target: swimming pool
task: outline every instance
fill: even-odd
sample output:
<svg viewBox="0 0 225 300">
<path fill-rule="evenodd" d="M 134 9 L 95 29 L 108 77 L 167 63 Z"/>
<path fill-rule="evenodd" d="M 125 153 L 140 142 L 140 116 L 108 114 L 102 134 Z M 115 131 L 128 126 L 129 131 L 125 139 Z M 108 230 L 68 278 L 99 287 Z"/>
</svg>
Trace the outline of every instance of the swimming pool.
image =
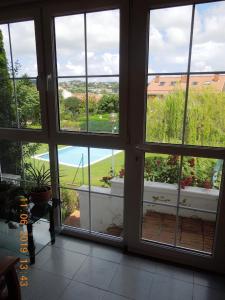
<svg viewBox="0 0 225 300">
<path fill-rule="evenodd" d="M 88 165 L 88 148 L 84 147 L 65 146 L 67 147 L 59 148 L 58 150 L 58 154 L 59 164 L 69 166 L 76 167 L 80 166 L 87 167 Z M 122 151 L 122 150 L 103 149 L 97 148 L 90 148 L 90 165 L 94 164 Z M 49 161 L 49 152 L 33 156 L 36 159 L 45 161 Z"/>
</svg>

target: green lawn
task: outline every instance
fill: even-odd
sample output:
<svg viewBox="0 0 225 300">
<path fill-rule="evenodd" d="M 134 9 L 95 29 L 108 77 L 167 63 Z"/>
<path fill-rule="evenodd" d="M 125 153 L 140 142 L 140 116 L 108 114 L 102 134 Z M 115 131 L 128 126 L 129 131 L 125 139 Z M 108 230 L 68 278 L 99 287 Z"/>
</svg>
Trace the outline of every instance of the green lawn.
<svg viewBox="0 0 225 300">
<path fill-rule="evenodd" d="M 124 167 L 124 152 L 120 152 L 109 158 L 103 160 L 90 166 L 91 180 L 91 186 L 104 186 L 103 182 L 100 181 L 103 176 L 108 176 L 111 168 L 114 165 L 115 175 L 118 175 L 119 171 Z M 60 180 L 60 184 L 63 186 L 73 186 L 71 185 L 79 186 L 83 184 L 88 184 L 88 167 L 78 169 L 77 167 L 73 167 L 62 165 L 59 166 Z M 28 161 L 37 167 L 39 167 L 44 163 L 48 169 L 49 165 L 49 162 L 45 162 L 31 157 Z M 48 152 L 48 145 L 44 144 L 41 144 L 36 154 L 40 154 L 43 153 Z M 66 146 L 59 146 L 60 148 Z M 76 179 L 75 177 L 76 174 Z"/>
<path fill-rule="evenodd" d="M 114 130 L 114 132 L 118 132 L 118 120 L 114 122 L 116 123 L 112 125 L 110 114 L 90 114 L 89 112 L 88 125 L 88 130 L 91 132 L 106 132 L 111 133 L 113 129 L 114 126 L 116 126 L 116 130 Z M 86 113 L 82 113 L 78 115 L 77 116 L 74 121 L 70 120 L 71 119 L 65 120 L 61 120 L 61 128 L 66 130 L 85 131 L 87 130 L 86 117 Z"/>
</svg>

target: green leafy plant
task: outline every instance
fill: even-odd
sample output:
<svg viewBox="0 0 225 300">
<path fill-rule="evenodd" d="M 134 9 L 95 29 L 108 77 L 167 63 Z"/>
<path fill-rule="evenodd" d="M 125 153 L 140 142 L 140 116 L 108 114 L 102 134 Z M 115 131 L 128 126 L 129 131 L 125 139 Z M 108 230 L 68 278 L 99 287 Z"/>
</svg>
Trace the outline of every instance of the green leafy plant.
<svg viewBox="0 0 225 300">
<path fill-rule="evenodd" d="M 183 189 L 188 186 L 193 186 L 202 187 L 208 189 L 212 189 L 213 185 L 212 179 L 215 162 L 213 161 L 202 158 L 187 157 L 183 157 L 182 168 L 182 172 L 180 181 L 180 185 Z M 149 181 L 160 182 L 165 183 L 178 184 L 180 168 L 180 160 L 179 156 L 175 155 L 171 155 L 167 157 L 161 157 L 157 156 L 153 157 L 146 157 L 145 161 L 144 178 Z M 218 186 L 214 186 L 214 188 L 219 188 Z"/>
<path fill-rule="evenodd" d="M 45 165 L 43 163 L 40 168 L 36 168 L 30 164 L 27 167 L 27 171 L 29 178 L 30 183 L 31 181 L 32 188 L 31 188 L 33 192 L 41 192 L 48 191 L 50 187 L 51 183 L 51 178 L 50 169 L 46 169 Z"/>
</svg>

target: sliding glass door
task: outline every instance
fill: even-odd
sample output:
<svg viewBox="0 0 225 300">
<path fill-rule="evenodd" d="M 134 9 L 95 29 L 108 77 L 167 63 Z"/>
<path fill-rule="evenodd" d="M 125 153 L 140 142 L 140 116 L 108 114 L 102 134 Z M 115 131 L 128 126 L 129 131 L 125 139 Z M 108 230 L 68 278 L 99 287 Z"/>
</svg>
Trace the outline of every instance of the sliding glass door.
<svg viewBox="0 0 225 300">
<path fill-rule="evenodd" d="M 224 118 L 225 90 L 225 67 L 222 59 L 224 46 L 224 31 L 219 25 L 223 18 L 221 14 L 225 7 L 225 1 L 172 7 L 149 6 L 146 0 L 142 8 L 137 8 L 134 14 L 136 19 L 134 36 L 142 29 L 143 33 L 135 42 L 133 54 L 138 58 L 133 62 L 132 79 L 137 81 L 138 90 L 137 95 L 133 97 L 131 113 L 133 119 L 136 106 L 136 114 L 139 122 L 133 130 L 134 134 L 134 155 L 136 159 L 138 190 L 135 195 L 136 201 L 132 208 L 139 211 L 138 217 L 131 213 L 136 218 L 135 231 L 136 237 L 130 237 L 131 248 L 156 256 L 190 264 L 202 266 L 207 262 L 207 268 L 218 268 L 222 258 L 218 252 L 224 238 L 223 229 L 218 225 L 223 223 L 223 202 L 222 175 L 224 166 L 225 128 Z"/>
<path fill-rule="evenodd" d="M 46 62 L 49 81 L 49 98 L 54 105 L 54 114 L 52 108 L 50 118 L 53 150 L 55 157 L 55 169 L 57 169 L 57 176 L 55 184 L 58 189 L 58 195 L 61 200 L 61 223 L 65 231 L 75 234 L 80 234 L 86 237 L 108 239 L 120 243 L 124 236 L 124 192 L 126 117 L 125 109 L 127 100 L 126 85 L 127 80 L 126 59 L 123 54 L 127 51 L 127 22 L 124 17 L 128 9 L 123 1 L 105 2 L 104 8 L 99 0 L 94 3 L 87 3 L 68 5 L 49 6 L 45 15 L 46 27 L 47 25 L 46 39 L 54 41 L 46 45 L 46 57 L 51 58 Z M 49 159 L 48 153 L 39 159 Z"/>
</svg>

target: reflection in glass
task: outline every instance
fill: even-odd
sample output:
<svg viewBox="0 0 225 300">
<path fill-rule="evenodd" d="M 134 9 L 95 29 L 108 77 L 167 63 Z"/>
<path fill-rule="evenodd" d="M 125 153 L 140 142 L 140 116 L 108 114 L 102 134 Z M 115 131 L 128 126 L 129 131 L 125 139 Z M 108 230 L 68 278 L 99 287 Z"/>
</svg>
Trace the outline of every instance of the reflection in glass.
<svg viewBox="0 0 225 300">
<path fill-rule="evenodd" d="M 183 125 L 184 109 L 186 86 L 187 76 L 179 75 L 181 76 L 151 76 L 148 81 L 147 98 L 146 123 L 146 141 L 151 142 L 176 143 L 175 144 L 182 142 Z"/>
<path fill-rule="evenodd" d="M 149 62 L 148 73 L 161 73 L 165 72 L 169 73 L 180 72 L 186 72 L 187 70 L 190 33 L 191 24 L 192 6 L 182 6 L 176 7 L 162 9 L 158 9 L 150 11 L 150 22 L 149 45 Z"/>
</svg>

